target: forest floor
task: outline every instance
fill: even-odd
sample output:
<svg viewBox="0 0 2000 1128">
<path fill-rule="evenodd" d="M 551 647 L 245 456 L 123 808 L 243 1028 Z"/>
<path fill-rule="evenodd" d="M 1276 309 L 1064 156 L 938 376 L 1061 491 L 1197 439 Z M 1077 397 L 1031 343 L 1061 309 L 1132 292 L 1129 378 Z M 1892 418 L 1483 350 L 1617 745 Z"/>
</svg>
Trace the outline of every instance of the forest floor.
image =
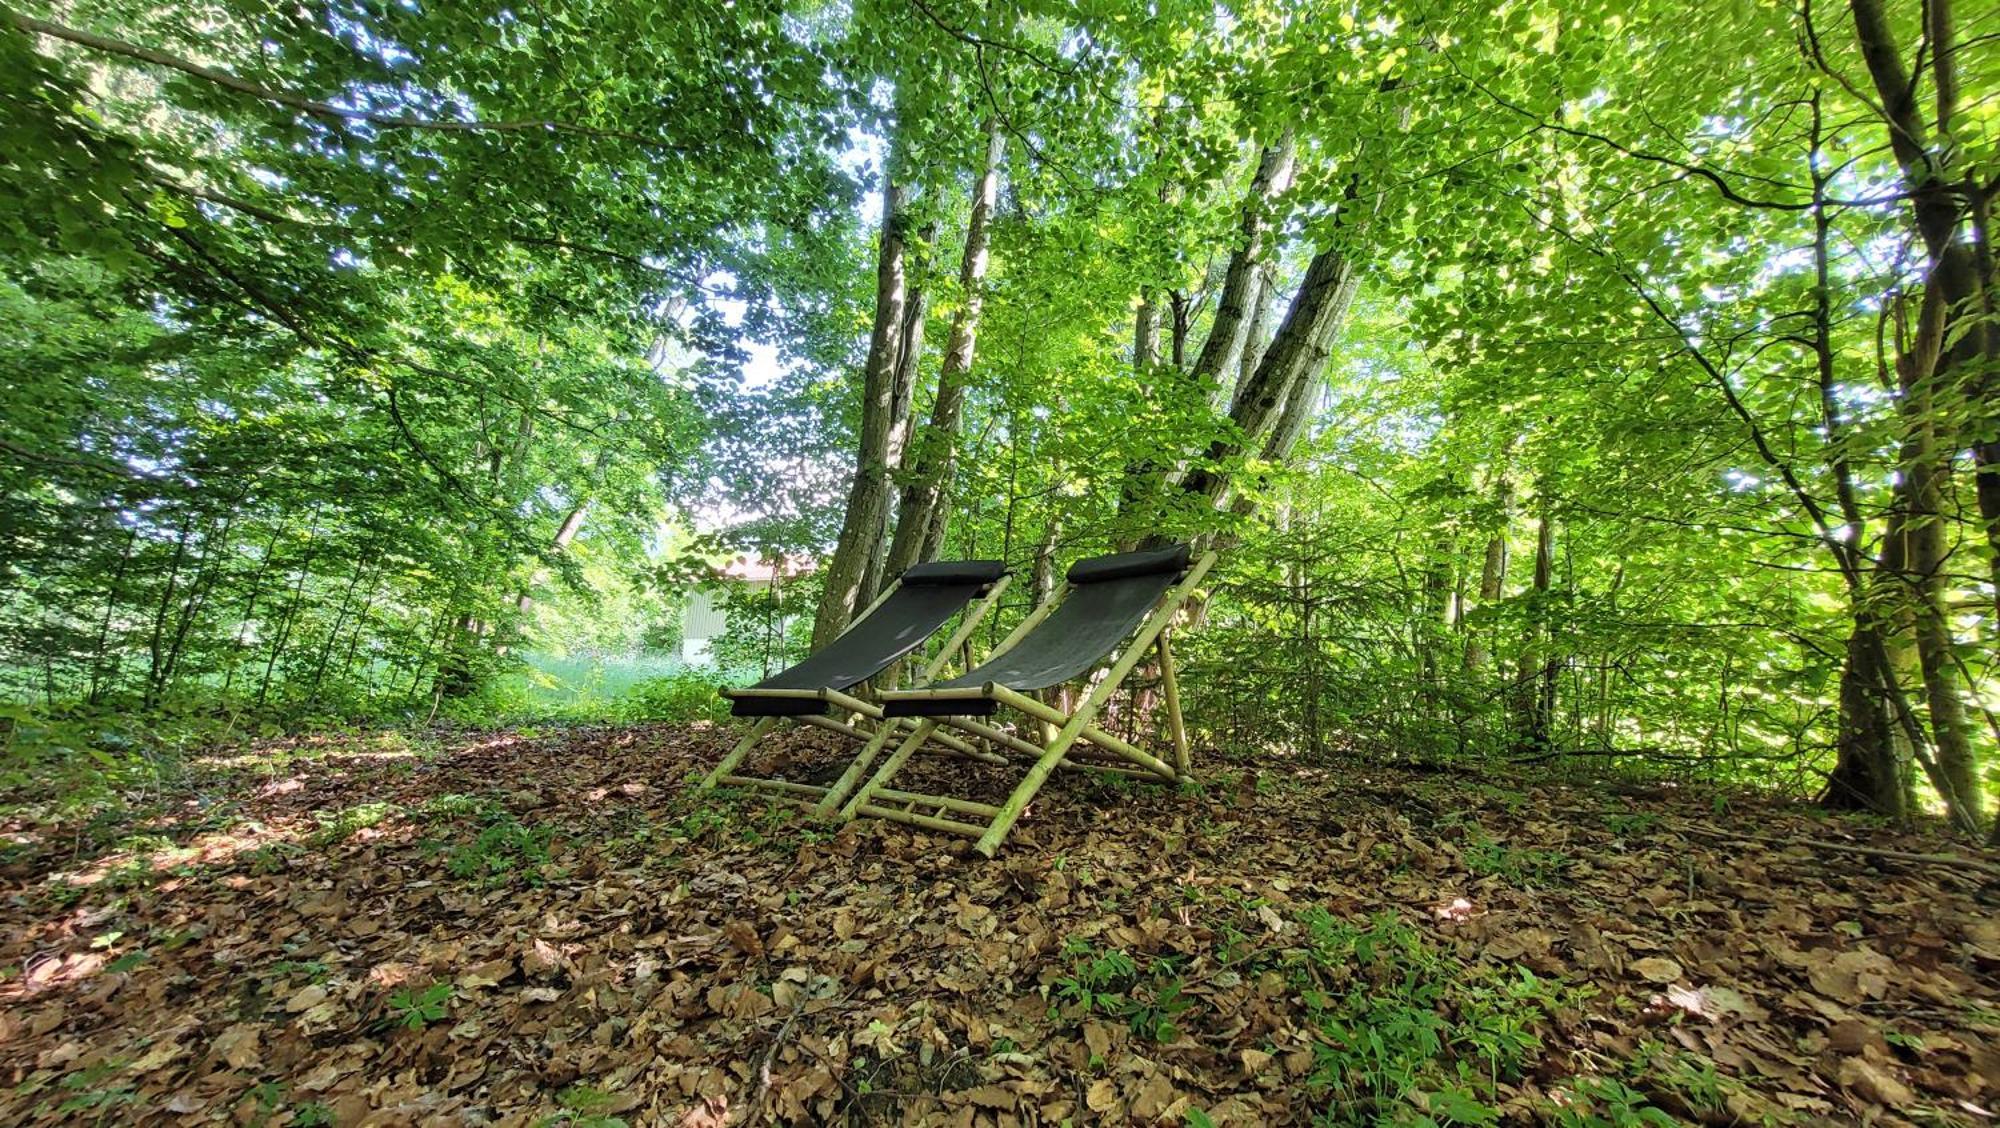
<svg viewBox="0 0 2000 1128">
<path fill-rule="evenodd" d="M 820 828 L 793 807 L 688 791 L 691 772 L 721 755 L 726 734 L 699 725 L 325 736 L 264 744 L 207 760 L 150 815 L 114 827 L 5 824 L 0 857 L 0 1123 L 717 1125 L 749 1122 L 1002 1124 L 1563 1123 L 1991 1123 L 2000 1095 L 2000 866 L 1845 852 L 1832 845 L 1936 856 L 1950 845 L 1751 796 L 1353 763 L 1313 768 L 1207 762 L 1204 786 L 1186 791 L 1058 777 L 993 863 L 950 841 L 881 822 Z M 807 735 L 779 754 L 805 763 L 829 753 Z"/>
</svg>

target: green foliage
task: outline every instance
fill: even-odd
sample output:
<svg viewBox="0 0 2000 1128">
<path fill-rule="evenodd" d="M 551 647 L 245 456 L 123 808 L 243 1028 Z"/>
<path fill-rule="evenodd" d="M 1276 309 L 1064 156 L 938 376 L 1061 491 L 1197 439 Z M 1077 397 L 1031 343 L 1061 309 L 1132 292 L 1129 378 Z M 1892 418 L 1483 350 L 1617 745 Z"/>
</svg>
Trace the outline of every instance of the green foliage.
<svg viewBox="0 0 2000 1128">
<path fill-rule="evenodd" d="M 1067 1010 L 1076 1015 L 1096 1013 L 1126 1019 L 1132 1033 L 1161 1044 L 1173 1043 L 1181 1035 L 1176 1020 L 1195 1004 L 1185 993 L 1175 960 L 1160 957 L 1143 970 L 1124 950 L 1099 951 L 1087 940 L 1072 938 L 1065 946 L 1065 955 L 1071 962 L 1071 974 L 1054 980 L 1051 986 L 1054 999 L 1052 1010 Z"/>
<path fill-rule="evenodd" d="M 1524 888 L 1544 888 L 1560 883 L 1571 860 L 1561 850 L 1519 847 L 1492 839 L 1483 831 L 1474 826 L 1469 833 L 1461 854 L 1467 868 L 1473 875 L 1498 877 L 1510 884 Z"/>
<path fill-rule="evenodd" d="M 715 677 L 694 670 L 645 680 L 633 684 L 615 708 L 615 714 L 623 719 L 675 723 L 703 720 L 719 723 L 729 716 L 729 703 L 718 695 L 718 683 Z"/>
<path fill-rule="evenodd" d="M 530 885 L 540 885 L 543 879 L 542 869 L 551 861 L 550 846 L 554 836 L 554 828 L 545 826 L 525 826 L 504 813 L 489 820 L 471 841 L 452 846 L 445 853 L 446 870 L 457 878 L 495 886 L 518 880 Z"/>
<path fill-rule="evenodd" d="M 1309 943 L 1292 959 L 1290 971 L 1316 1033 L 1310 1088 L 1330 1102 L 1318 1121 L 1327 1124 L 1494 1124 L 1499 1116 L 1492 1102 L 1499 1083 L 1516 1080 L 1537 1061 L 1543 1044 L 1538 1032 L 1568 998 L 1564 987 L 1519 968 L 1510 973 L 1483 965 L 1467 965 L 1430 945 L 1418 930 L 1391 914 L 1358 925 L 1313 908 L 1301 915 Z"/>
<path fill-rule="evenodd" d="M 627 1123 L 624 1119 L 610 1115 L 606 1111 L 617 1100 L 614 1094 L 580 1083 L 568 1087 L 557 1095 L 558 1112 L 537 1121 L 538 1128 L 557 1128 L 562 1125 L 574 1128 L 624 1128 Z"/>
<path fill-rule="evenodd" d="M 1612 1078 L 1591 1077 L 1574 1079 L 1569 1091 L 1569 1100 L 1553 1111 L 1554 1122 L 1564 1128 L 1672 1128 L 1679 1123 L 1675 1118 L 1651 1104 L 1643 1094 Z"/>
<path fill-rule="evenodd" d="M 953 323 L 975 305 L 955 269 L 988 118 L 1000 124 L 1003 166 L 960 421 L 895 429 L 921 461 L 950 467 L 937 551 L 1056 574 L 1071 557 L 1150 537 L 1212 536 L 1229 551 L 1183 659 L 1189 723 L 1215 745 L 1314 758 L 1343 751 L 1428 762 L 1489 757 L 1819 792 L 1841 736 L 1885 707 L 1847 654 L 1857 624 L 1926 644 L 1896 728 L 1952 744 L 1964 788 L 1991 787 L 1995 741 L 1974 707 L 1992 671 L 1991 543 L 1963 452 L 1990 439 L 1992 354 L 1975 302 L 1927 291 L 1948 238 L 1914 229 L 1909 178 L 1989 185 L 2000 161 L 1994 116 L 1972 96 L 1997 84 L 1991 52 L 1954 59 L 1963 107 L 1912 144 L 1934 156 L 1904 169 L 1853 29 L 1795 5 L 1726 5 L 1693 22 L 1675 4 L 1397 1 L 1366 12 L 1310 0 L 1233 9 L 1169 0 L 1137 19 L 1118 5 L 607 3 L 576 12 L 397 5 L 284 21 L 225 5 L 194 19 L 136 4 L 30 5 L 0 33 L 0 389 L 0 701 L 10 707 L 1 789 L 53 778 L 61 803 L 102 803 L 171 774 L 187 742 L 361 719 L 409 725 L 531 716 L 711 720 L 718 707 L 665 663 L 685 605 L 729 558 L 815 562 L 835 540 L 857 448 L 882 185 L 906 188 L 908 388 L 912 420 L 934 400 Z M 767 587 L 730 583 L 714 659 L 726 677 L 775 670 L 800 654 L 822 581 L 813 572 Z M 1244 210 L 1254 157 L 1289 150 L 1292 184 Z M 1992 288 L 1990 235 L 1958 215 L 1976 293 Z M 1890 57 L 1922 57 L 1914 0 L 1894 2 Z M 1953 317 L 1935 364 L 1918 330 L 1925 303 Z M 978 641 L 993 644 L 1032 604 L 1022 583 Z M 1280 333 L 1308 290 L 1334 301 Z"/>
<path fill-rule="evenodd" d="M 330 811 L 318 810 L 312 813 L 317 827 L 309 837 L 309 842 L 316 847 L 325 848 L 345 842 L 359 831 L 377 826 L 402 813 L 402 808 L 393 803 L 382 801 L 370 801 Z"/>
<path fill-rule="evenodd" d="M 432 984 L 421 989 L 401 988 L 389 995 L 387 1021 L 389 1025 L 415 1030 L 446 1018 L 455 990 L 452 984 L 446 982 Z"/>
</svg>

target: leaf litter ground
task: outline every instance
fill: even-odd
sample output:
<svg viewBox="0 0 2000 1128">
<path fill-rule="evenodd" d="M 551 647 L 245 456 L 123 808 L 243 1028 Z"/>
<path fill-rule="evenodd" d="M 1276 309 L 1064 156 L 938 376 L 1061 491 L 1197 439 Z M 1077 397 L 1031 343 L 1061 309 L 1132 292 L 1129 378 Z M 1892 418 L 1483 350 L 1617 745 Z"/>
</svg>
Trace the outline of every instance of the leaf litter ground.
<svg viewBox="0 0 2000 1128">
<path fill-rule="evenodd" d="M 1194 791 L 1058 776 L 993 863 L 957 842 L 878 822 L 825 828 L 790 805 L 689 791 L 691 773 L 720 754 L 725 734 L 700 725 L 447 733 L 418 748 L 393 732 L 279 742 L 208 762 L 158 817 L 118 826 L 7 825 L 0 958 L 0 1123 L 418 1124 L 1071 1123 L 1990 1123 L 2000 1100 L 2000 889 L 1993 863 L 1909 860 L 1950 851 L 1947 844 L 1750 797 L 1365 764 L 1307 767 L 1217 763 Z M 1011 781 L 945 760 L 913 772 L 921 785 L 995 800 Z M 838 765 L 832 748 L 799 734 L 759 766 L 800 779 Z"/>
</svg>

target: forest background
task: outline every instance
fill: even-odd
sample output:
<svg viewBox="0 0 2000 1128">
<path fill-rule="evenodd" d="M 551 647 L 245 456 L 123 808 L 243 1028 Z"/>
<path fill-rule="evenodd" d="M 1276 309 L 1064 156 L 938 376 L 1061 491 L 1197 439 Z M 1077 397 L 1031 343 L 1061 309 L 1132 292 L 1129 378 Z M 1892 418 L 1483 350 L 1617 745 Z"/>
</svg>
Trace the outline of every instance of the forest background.
<svg viewBox="0 0 2000 1128">
<path fill-rule="evenodd" d="M 1990 207 L 2000 182 L 2000 10 L 1945 0 L 1804 5 L 1617 3 L 973 3 L 966 0 L 489 6 L 227 1 L 157 7 L 120 2 L 0 7 L 0 663 L 7 788 L 40 804 L 92 804 L 174 771 L 184 750 L 240 735 L 354 724 L 713 716 L 715 684 L 774 666 L 840 629 L 902 566 L 933 557 L 1004 557 L 1025 577 L 994 629 L 1016 620 L 1075 557 L 1163 538 L 1201 538 L 1226 552 L 1186 656 L 1189 720 L 1210 744 L 1431 761 L 1501 758 L 1766 786 L 1896 818 L 1925 812 L 1984 836 L 2000 785 L 1994 670 L 2000 531 L 2000 341 Z M 816 571 L 738 605 L 716 670 L 671 664 L 680 603 L 719 560 L 819 560 Z"/>
</svg>

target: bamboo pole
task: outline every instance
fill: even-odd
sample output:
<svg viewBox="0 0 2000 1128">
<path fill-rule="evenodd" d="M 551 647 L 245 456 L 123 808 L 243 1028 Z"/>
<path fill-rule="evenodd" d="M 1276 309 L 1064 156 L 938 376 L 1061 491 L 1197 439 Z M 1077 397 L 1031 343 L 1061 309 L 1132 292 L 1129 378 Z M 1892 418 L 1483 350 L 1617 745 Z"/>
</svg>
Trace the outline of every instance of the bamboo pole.
<svg viewBox="0 0 2000 1128">
<path fill-rule="evenodd" d="M 822 699 L 874 720 L 881 720 L 882 711 L 879 705 L 861 699 L 843 691 L 826 688 L 816 691 L 818 696 Z"/>
<path fill-rule="evenodd" d="M 841 734 L 856 740 L 865 742 L 871 738 L 869 734 L 854 726 L 825 716 L 815 715 L 807 715 L 794 718 L 798 722 Z"/>
<path fill-rule="evenodd" d="M 836 782 L 830 786 L 814 809 L 815 814 L 824 817 L 834 814 L 841 801 L 887 744 L 890 738 L 900 731 L 900 724 L 886 721 L 880 724 L 875 734 L 866 741 L 863 747 Z"/>
<path fill-rule="evenodd" d="M 983 829 L 978 825 L 918 814 L 872 804 L 864 804 L 858 808 L 857 813 L 931 830 L 969 837 L 977 837 Z"/>
<path fill-rule="evenodd" d="M 776 723 L 778 718 L 766 717 L 760 719 L 727 755 L 698 785 L 698 790 L 712 790 L 721 778 L 733 772 L 754 746 Z"/>
<path fill-rule="evenodd" d="M 991 726 L 960 717 L 940 717 L 935 720 L 1028 756 L 1038 758 L 1046 747 Z M 1086 759 L 1076 755 L 1065 757 L 1061 769 L 1082 772 L 1102 771 L 1155 783 L 1161 782 L 1160 772 L 1106 760 Z M 1016 761 L 989 753 L 982 753 L 982 761 L 999 765 L 1013 765 Z M 949 739 L 943 732 L 932 734 L 931 741 L 942 742 Z"/>
<path fill-rule="evenodd" d="M 884 702 L 903 700 L 956 700 L 977 699 L 987 696 L 989 684 L 981 686 L 960 686 L 883 691 L 878 697 Z"/>
<path fill-rule="evenodd" d="M 961 813 L 979 815 L 989 819 L 999 810 L 997 806 L 952 797 L 908 792 L 886 788 L 882 788 L 875 793 L 876 797 L 921 806 L 933 806 Z"/>
<path fill-rule="evenodd" d="M 722 778 L 728 785 L 768 790 L 791 794 L 817 796 L 822 795 L 825 789 L 818 786 L 762 777 L 755 777 L 731 774 Z"/>
<path fill-rule="evenodd" d="M 1065 581 L 1041 605 L 1036 608 L 989 652 L 985 661 L 989 661 L 1007 652 L 1054 611 L 1070 592 L 1071 586 Z"/>
<path fill-rule="evenodd" d="M 1110 672 L 1091 691 L 1011 796 L 975 846 L 982 857 L 993 857 L 1011 829 L 1067 751 L 1133 669 L 1215 562 L 1216 554 L 1212 551 L 1205 553 L 1144 622 Z"/>
<path fill-rule="evenodd" d="M 766 698 L 789 699 L 822 699 L 823 690 L 817 689 L 762 688 L 755 687 L 735 688 L 725 687 L 718 691 L 719 695 L 729 700 Z"/>
<path fill-rule="evenodd" d="M 1163 690 L 1174 747 L 1174 762 L 1177 773 L 1185 778 L 1190 775 L 1190 747 L 1183 716 L 1177 685 L 1176 668 L 1169 642 L 1169 631 L 1162 631 L 1158 638 L 1157 649 L 1162 671 Z"/>
<path fill-rule="evenodd" d="M 840 818 L 844 821 L 850 820 L 860 813 L 860 809 L 871 800 L 875 791 L 887 784 L 922 744 L 931 736 L 938 726 L 936 719 L 926 718 L 877 770 L 871 778 L 846 801 L 840 812 Z"/>
<path fill-rule="evenodd" d="M 1181 774 L 1162 760 L 1130 743 L 1112 735 L 1093 725 L 1085 725 L 1081 738 L 1142 766 L 1169 782 L 1177 782 Z M 989 690 L 997 700 L 1059 729 L 1071 719 L 1059 710 L 1004 686 L 989 685 Z"/>
<path fill-rule="evenodd" d="M 943 723 L 1005 747 L 1033 756 L 1039 756 L 1042 750 L 1040 746 L 992 726 L 960 717 L 941 717 L 936 719 Z"/>
</svg>

